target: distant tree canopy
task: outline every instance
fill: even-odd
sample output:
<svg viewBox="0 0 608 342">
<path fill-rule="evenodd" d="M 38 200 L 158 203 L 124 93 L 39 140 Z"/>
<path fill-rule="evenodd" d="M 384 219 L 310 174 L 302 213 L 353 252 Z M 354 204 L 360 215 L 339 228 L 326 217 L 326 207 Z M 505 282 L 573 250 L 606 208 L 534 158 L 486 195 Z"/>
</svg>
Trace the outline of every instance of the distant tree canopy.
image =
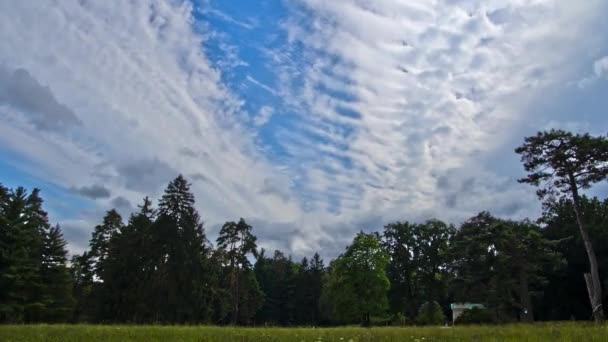
<svg viewBox="0 0 608 342">
<path fill-rule="evenodd" d="M 518 150 L 528 174 L 522 181 L 538 187 L 544 210 L 539 221 L 504 219 L 482 211 L 456 227 L 435 219 L 419 222 L 398 221 L 386 224 L 380 232 L 361 232 L 355 235 L 349 246 L 327 266 L 318 252 L 297 262 L 280 250 L 269 252 L 259 247 L 254 228 L 244 219 L 226 222 L 221 228 L 214 244 L 209 241 L 188 182 L 181 175 L 170 182 L 155 208 L 150 198 L 144 198 L 138 209 L 125 220 L 116 210 L 109 210 L 92 232 L 87 251 L 68 257 L 67 245 L 59 226 L 50 224 L 38 188 L 29 192 L 21 187 L 10 189 L 0 184 L 0 322 L 179 323 L 303 326 L 343 324 L 442 324 L 450 314 L 450 302 L 470 302 L 484 304 L 484 309 L 465 312 L 457 322 L 472 323 L 547 320 L 591 319 L 602 320 L 608 281 L 608 199 L 590 198 L 579 192 L 606 178 L 607 166 L 606 138 L 551 130 L 526 139 Z"/>
</svg>

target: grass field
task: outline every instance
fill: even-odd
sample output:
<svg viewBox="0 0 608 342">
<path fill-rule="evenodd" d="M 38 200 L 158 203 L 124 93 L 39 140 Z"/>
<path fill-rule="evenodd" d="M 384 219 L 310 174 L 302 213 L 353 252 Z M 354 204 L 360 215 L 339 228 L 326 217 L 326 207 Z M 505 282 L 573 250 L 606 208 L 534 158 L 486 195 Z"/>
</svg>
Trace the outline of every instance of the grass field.
<svg viewBox="0 0 608 342">
<path fill-rule="evenodd" d="M 608 341 L 608 325 L 595 325 L 591 323 L 551 323 L 549 324 L 459 327 L 450 328 L 430 327 L 413 327 L 399 328 L 387 327 L 369 329 L 356 327 L 324 328 L 246 328 L 195 326 L 124 326 L 80 325 L 8 325 L 0 326 L 0 341 L 59 341 L 63 342 L 78 341 L 172 341 L 245 342 L 263 341 L 290 342 L 322 342 L 413 341 L 423 342 L 434 341 L 576 341 L 580 342 L 591 341 Z"/>
</svg>

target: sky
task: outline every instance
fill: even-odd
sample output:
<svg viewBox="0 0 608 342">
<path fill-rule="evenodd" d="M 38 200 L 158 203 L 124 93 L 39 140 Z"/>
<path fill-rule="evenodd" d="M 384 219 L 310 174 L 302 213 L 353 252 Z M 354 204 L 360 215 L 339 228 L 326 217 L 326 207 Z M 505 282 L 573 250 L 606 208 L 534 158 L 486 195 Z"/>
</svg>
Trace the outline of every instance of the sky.
<svg viewBox="0 0 608 342">
<path fill-rule="evenodd" d="M 608 2 L 603 0 L 375 0 L 283 0 L 233 1 L 205 0 L 75 1 L 0 1 L 0 183 L 10 187 L 40 188 L 51 220 L 60 223 L 72 254 L 85 250 L 92 231 L 109 208 L 116 208 L 126 219 L 146 195 L 157 201 L 168 182 L 181 173 L 190 181 L 210 240 L 214 240 L 222 223 L 242 217 L 252 224 L 260 246 L 270 250 L 279 249 L 301 258 L 317 251 L 326 256 L 338 255 L 357 232 L 377 230 L 393 220 L 420 222 L 434 217 L 457 224 L 483 210 L 505 218 L 537 218 L 541 209 L 532 187 L 517 182 L 525 173 L 514 150 L 528 134 L 551 128 L 605 135 L 608 131 Z M 607 197 L 608 186 L 600 183 L 590 194 Z"/>
</svg>

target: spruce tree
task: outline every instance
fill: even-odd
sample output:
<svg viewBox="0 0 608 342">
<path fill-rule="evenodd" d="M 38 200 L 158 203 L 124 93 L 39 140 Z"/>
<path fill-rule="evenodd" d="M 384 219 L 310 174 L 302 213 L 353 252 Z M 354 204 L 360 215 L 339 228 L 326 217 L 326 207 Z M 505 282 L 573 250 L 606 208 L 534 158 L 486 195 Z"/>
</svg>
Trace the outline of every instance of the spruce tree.
<svg viewBox="0 0 608 342">
<path fill-rule="evenodd" d="M 153 282 L 155 283 L 155 294 L 159 300 L 155 315 L 157 319 L 173 322 L 193 322 L 202 320 L 201 313 L 205 312 L 204 307 L 204 295 L 202 291 L 204 284 L 204 262 L 207 256 L 207 242 L 202 224 L 198 213 L 194 206 L 195 202 L 194 196 L 190 191 L 190 185 L 180 174 L 176 179 L 170 182 L 164 194 L 159 202 L 158 217 L 153 228 L 157 265 Z"/>
<path fill-rule="evenodd" d="M 153 299 L 150 295 L 150 282 L 152 278 L 153 266 L 154 261 L 152 257 L 150 238 L 150 230 L 152 226 L 155 212 L 151 205 L 151 201 L 146 197 L 138 213 L 131 215 L 128 224 L 110 238 L 108 258 L 105 262 L 103 292 L 113 294 L 106 299 L 112 314 L 111 320 L 122 322 L 141 322 L 149 320 L 147 305 Z"/>
<path fill-rule="evenodd" d="M 114 209 L 110 209 L 104 217 L 102 224 L 95 227 L 92 237 L 89 243 L 90 249 L 90 257 L 92 258 L 94 266 L 94 273 L 97 279 L 103 281 L 104 273 L 104 268 L 107 257 L 108 258 L 110 246 L 110 241 L 113 235 L 118 233 L 123 227 L 122 219 L 119 213 Z"/>
<path fill-rule="evenodd" d="M 48 224 L 46 213 L 42 209 L 42 200 L 39 196 L 39 192 L 36 188 L 29 196 L 24 188 L 20 187 L 13 191 L 9 191 L 8 195 L 4 195 L 2 228 L 0 226 L 0 319 L 13 322 L 30 321 L 40 320 L 44 310 L 44 305 L 41 301 L 41 294 L 43 285 L 40 278 L 40 269 L 42 252 L 42 232 Z"/>
<path fill-rule="evenodd" d="M 64 322 L 70 320 L 75 302 L 72 293 L 72 283 L 69 271 L 67 265 L 67 257 L 66 242 L 63 237 L 60 227 L 57 225 L 47 230 L 44 235 L 42 257 L 41 273 L 42 283 L 44 284 L 43 299 L 45 306 L 44 322 Z"/>
<path fill-rule="evenodd" d="M 73 255 L 70 262 L 70 270 L 72 278 L 72 282 L 73 288 L 72 292 L 76 302 L 73 314 L 73 320 L 77 322 L 89 322 L 93 320 L 94 311 L 93 309 L 94 299 L 92 295 L 94 283 L 94 269 L 93 260 L 88 251 L 84 251 L 82 255 Z"/>
</svg>

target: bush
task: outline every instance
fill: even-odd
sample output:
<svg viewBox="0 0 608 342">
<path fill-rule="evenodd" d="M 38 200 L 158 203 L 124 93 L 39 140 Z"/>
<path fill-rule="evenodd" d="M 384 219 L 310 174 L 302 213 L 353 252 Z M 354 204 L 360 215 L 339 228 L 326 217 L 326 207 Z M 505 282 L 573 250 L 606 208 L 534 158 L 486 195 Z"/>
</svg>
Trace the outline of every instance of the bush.
<svg viewBox="0 0 608 342">
<path fill-rule="evenodd" d="M 408 326 L 412 324 L 412 323 L 409 318 L 405 316 L 400 312 L 391 317 L 390 324 L 392 326 Z"/>
<path fill-rule="evenodd" d="M 471 324 L 482 324 L 495 323 L 495 319 L 493 314 L 489 310 L 475 307 L 473 308 L 464 310 L 462 314 L 455 320 L 455 324 L 464 324 L 462 325 Z"/>
<path fill-rule="evenodd" d="M 418 314 L 416 318 L 416 323 L 422 325 L 444 325 L 444 317 L 442 309 L 440 305 L 435 301 L 430 302 L 426 302 L 422 304 L 419 310 Z"/>
</svg>

